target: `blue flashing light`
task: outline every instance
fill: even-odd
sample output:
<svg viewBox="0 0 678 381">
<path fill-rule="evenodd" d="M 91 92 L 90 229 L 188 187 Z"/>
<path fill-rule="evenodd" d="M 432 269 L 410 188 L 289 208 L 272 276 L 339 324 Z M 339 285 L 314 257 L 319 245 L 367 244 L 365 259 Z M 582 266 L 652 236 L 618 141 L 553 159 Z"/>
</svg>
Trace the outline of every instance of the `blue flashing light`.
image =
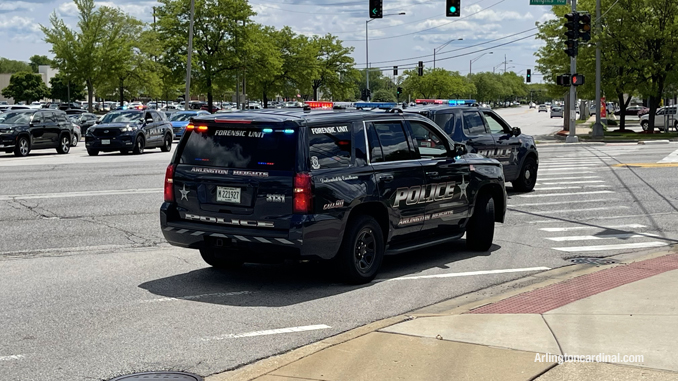
<svg viewBox="0 0 678 381">
<path fill-rule="evenodd" d="M 448 100 L 448 105 L 452 106 L 467 105 L 471 105 L 477 102 L 475 101 L 477 100 L 469 99 L 452 99 Z"/>
<path fill-rule="evenodd" d="M 387 109 L 391 109 L 397 106 L 397 103 L 393 102 L 356 102 L 355 105 L 356 108 L 370 108 Z"/>
<path fill-rule="evenodd" d="M 265 128 L 264 130 L 263 128 L 263 133 L 272 133 L 273 131 L 273 130 L 269 128 Z"/>
<path fill-rule="evenodd" d="M 292 129 L 286 129 L 285 128 L 284 133 L 289 134 L 293 134 L 294 132 L 294 130 Z"/>
</svg>

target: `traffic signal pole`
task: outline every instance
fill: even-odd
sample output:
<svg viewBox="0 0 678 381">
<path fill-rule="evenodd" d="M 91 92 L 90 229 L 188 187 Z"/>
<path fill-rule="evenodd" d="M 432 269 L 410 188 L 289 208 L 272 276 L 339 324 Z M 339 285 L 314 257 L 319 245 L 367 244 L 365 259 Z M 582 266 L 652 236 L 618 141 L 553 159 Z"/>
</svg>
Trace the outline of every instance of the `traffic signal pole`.
<svg viewBox="0 0 678 381">
<path fill-rule="evenodd" d="M 595 91 L 596 113 L 596 120 L 592 130 L 592 136 L 597 137 L 602 137 L 604 134 L 604 130 L 601 121 L 601 54 L 600 50 L 601 46 L 600 38 L 596 43 L 596 68 Z M 601 0 L 596 0 L 596 33 L 600 36 L 601 28 Z"/>
<path fill-rule="evenodd" d="M 570 117 L 569 120 L 569 134 L 566 138 L 566 143 L 578 143 L 578 138 L 576 135 L 576 113 L 575 109 L 576 97 L 575 85 L 574 87 L 570 81 L 569 108 Z M 576 55 L 573 55 L 570 60 L 570 72 L 572 78 L 576 73 Z M 576 14 L 576 0 L 571 0 L 571 4 L 572 14 Z"/>
</svg>

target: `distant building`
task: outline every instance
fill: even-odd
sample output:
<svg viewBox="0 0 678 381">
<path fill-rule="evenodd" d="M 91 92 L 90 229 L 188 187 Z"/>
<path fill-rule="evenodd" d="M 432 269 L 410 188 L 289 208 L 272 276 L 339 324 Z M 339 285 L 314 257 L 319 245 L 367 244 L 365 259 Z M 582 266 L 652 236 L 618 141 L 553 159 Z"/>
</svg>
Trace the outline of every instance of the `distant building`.
<svg viewBox="0 0 678 381">
<path fill-rule="evenodd" d="M 48 65 L 39 65 L 37 74 L 40 74 L 44 83 L 49 87 L 51 87 L 50 83 L 50 79 L 56 76 L 60 70 L 52 68 Z M 9 105 L 14 104 L 13 98 L 6 98 L 2 96 L 2 90 L 9 85 L 12 74 L 10 73 L 0 73 L 0 101 L 6 101 Z"/>
</svg>

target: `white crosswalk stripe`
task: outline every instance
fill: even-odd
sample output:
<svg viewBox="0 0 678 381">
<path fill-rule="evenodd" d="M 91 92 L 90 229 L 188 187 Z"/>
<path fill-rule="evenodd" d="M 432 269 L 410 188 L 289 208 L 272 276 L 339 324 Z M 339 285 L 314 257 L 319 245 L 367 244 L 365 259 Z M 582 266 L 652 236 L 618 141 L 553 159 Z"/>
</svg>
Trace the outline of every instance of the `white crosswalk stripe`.
<svg viewBox="0 0 678 381">
<path fill-rule="evenodd" d="M 661 160 L 656 163 L 677 163 L 678 161 L 678 150 L 676 150 Z"/>
</svg>

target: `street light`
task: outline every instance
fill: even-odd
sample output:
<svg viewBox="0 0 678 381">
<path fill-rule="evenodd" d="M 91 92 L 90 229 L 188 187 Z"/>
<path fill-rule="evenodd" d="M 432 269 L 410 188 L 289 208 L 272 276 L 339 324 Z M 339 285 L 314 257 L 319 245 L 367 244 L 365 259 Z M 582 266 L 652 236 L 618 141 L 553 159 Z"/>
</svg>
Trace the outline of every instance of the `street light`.
<svg viewBox="0 0 678 381">
<path fill-rule="evenodd" d="M 454 39 L 449 41 L 442 45 L 436 48 L 434 48 L 434 52 L 433 56 L 434 56 L 433 62 L 433 66 L 434 70 L 436 68 L 435 64 L 436 60 L 436 51 L 442 50 L 445 47 L 449 44 L 454 41 L 460 41 L 464 39 L 462 38 L 457 38 L 459 39 Z"/>
<path fill-rule="evenodd" d="M 493 67 L 493 73 L 494 73 L 496 68 L 502 65 L 504 65 L 506 68 L 506 64 L 509 62 L 512 62 L 512 60 L 508 60 L 507 62 L 506 60 Z"/>
<path fill-rule="evenodd" d="M 469 69 L 470 67 L 469 74 L 472 74 L 472 63 L 475 62 L 482 57 L 487 54 L 493 54 L 493 52 L 486 52 L 475 58 L 470 60 L 470 64 Z"/>
<path fill-rule="evenodd" d="M 376 19 L 370 19 L 366 21 L 366 90 L 369 90 L 369 46 L 368 41 L 369 37 L 368 30 L 368 23 Z M 397 13 L 387 14 L 382 15 L 382 17 L 400 15 L 404 15 L 407 13 L 405 12 L 401 12 Z M 370 95 L 367 96 L 367 101 L 370 101 Z"/>
</svg>

